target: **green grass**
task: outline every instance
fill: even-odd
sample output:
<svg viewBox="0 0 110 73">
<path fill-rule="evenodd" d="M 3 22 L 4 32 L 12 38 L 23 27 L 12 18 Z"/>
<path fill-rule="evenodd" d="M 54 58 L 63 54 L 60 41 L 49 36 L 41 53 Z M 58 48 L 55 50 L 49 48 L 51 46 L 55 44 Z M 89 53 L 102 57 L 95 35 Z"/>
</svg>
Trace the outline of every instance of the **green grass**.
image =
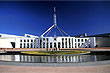
<svg viewBox="0 0 110 73">
<path fill-rule="evenodd" d="M 30 51 L 26 52 L 28 51 L 24 52 L 22 52 L 20 53 L 27 54 L 40 55 L 59 55 L 72 54 L 77 54 L 90 53 L 89 51 L 80 51 L 76 50 L 74 51 Z"/>
</svg>

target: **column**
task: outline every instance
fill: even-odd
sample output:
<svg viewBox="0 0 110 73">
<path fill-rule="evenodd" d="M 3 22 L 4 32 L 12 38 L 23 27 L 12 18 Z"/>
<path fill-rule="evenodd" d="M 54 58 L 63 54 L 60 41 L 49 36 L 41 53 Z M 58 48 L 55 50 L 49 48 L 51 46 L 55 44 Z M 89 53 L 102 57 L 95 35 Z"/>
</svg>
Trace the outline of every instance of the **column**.
<svg viewBox="0 0 110 73">
<path fill-rule="evenodd" d="M 96 42 L 95 37 L 91 37 L 93 38 L 90 38 L 90 44 L 92 48 L 95 48 L 96 44 Z"/>
<path fill-rule="evenodd" d="M 35 37 L 35 48 L 37 48 L 37 46 L 38 42 L 37 44 L 37 39 Z"/>
<path fill-rule="evenodd" d="M 72 49 L 72 45 L 73 43 L 72 42 L 72 38 L 70 38 L 70 42 L 71 46 Z"/>
<path fill-rule="evenodd" d="M 69 48 L 69 38 L 67 38 L 67 48 Z"/>
<path fill-rule="evenodd" d="M 58 42 L 56 40 L 56 46 L 58 49 Z"/>
<path fill-rule="evenodd" d="M 22 40 L 22 48 L 24 48 L 24 42 L 23 44 L 24 40 Z"/>
<path fill-rule="evenodd" d="M 42 39 L 42 49 L 43 47 L 43 37 Z"/>
<path fill-rule="evenodd" d="M 62 38 L 60 38 L 61 42 L 60 40 L 60 48 L 62 48 Z"/>
<path fill-rule="evenodd" d="M 52 44 L 52 48 L 54 48 L 54 38 L 51 40 L 53 41 Z"/>
<path fill-rule="evenodd" d="M 85 39 L 83 39 L 83 48 L 85 48 Z"/>
<path fill-rule="evenodd" d="M 82 48 L 82 45 L 81 47 L 82 43 L 82 39 L 84 38 L 80 39 L 80 48 Z"/>
<path fill-rule="evenodd" d="M 38 40 L 38 48 L 40 48 L 40 37 Z"/>
<path fill-rule="evenodd" d="M 26 41 L 25 44 L 25 48 L 27 48 L 27 39 L 23 39 Z"/>
<path fill-rule="evenodd" d="M 76 48 L 78 48 L 78 39 L 76 39 Z"/>
<path fill-rule="evenodd" d="M 93 45 L 95 46 L 93 46 L 95 49 L 96 45 L 96 39 L 97 38 L 93 37 L 93 41 L 94 41 Z"/>
<path fill-rule="evenodd" d="M 73 38 L 73 48 L 75 48 L 75 38 Z"/>
<path fill-rule="evenodd" d="M 31 40 L 29 39 L 28 38 L 29 42 L 29 48 L 31 48 L 31 42 L 30 44 Z"/>
<path fill-rule="evenodd" d="M 34 43 L 34 39 L 31 40 L 33 40 L 32 45 L 33 43 L 32 47 L 34 48 L 35 44 Z"/>
<path fill-rule="evenodd" d="M 45 38 L 45 48 L 48 46 L 46 45 L 47 43 L 47 38 Z"/>
</svg>

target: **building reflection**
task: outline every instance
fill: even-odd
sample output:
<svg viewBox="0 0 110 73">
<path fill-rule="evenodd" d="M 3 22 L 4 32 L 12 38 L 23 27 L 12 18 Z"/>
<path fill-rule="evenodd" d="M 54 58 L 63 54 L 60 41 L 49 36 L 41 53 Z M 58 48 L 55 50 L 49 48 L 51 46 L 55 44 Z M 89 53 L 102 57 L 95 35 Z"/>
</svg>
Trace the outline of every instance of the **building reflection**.
<svg viewBox="0 0 110 73">
<path fill-rule="evenodd" d="M 73 55 L 66 56 L 68 55 L 64 56 L 37 56 L 23 55 L 19 55 L 20 57 L 20 61 L 23 62 L 31 62 L 44 63 L 70 63 L 74 62 L 72 63 L 77 62 L 86 62 L 93 61 L 97 61 L 97 59 L 96 55 L 77 55 L 71 56 Z M 15 56 L 15 60 L 17 57 L 19 56 Z"/>
<path fill-rule="evenodd" d="M 92 61 L 93 62 L 105 60 L 110 60 L 110 57 L 107 55 L 69 55 L 55 56 L 39 56 L 25 55 L 0 55 L 0 60 L 7 61 L 13 61 L 22 62 L 26 62 L 41 63 L 74 63 L 87 62 L 91 62 Z"/>
</svg>

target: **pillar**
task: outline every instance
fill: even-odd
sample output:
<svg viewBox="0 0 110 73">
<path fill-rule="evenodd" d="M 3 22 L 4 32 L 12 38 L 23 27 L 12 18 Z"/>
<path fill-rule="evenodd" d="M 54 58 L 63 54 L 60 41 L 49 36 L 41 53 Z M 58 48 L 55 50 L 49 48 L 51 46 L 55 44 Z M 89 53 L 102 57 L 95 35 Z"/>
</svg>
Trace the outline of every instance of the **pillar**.
<svg viewBox="0 0 110 73">
<path fill-rule="evenodd" d="M 47 38 L 45 38 L 45 48 L 48 46 L 46 45 L 47 43 Z"/>
<path fill-rule="evenodd" d="M 70 38 L 70 39 L 71 49 L 72 47 L 72 38 Z"/>
<path fill-rule="evenodd" d="M 75 38 L 73 38 L 73 48 L 75 48 Z"/>
<path fill-rule="evenodd" d="M 52 44 L 52 48 L 54 48 L 54 42 L 55 44 L 54 39 L 53 37 L 52 40 L 53 41 Z"/>
<path fill-rule="evenodd" d="M 90 44 L 92 48 L 95 48 L 96 44 L 96 42 L 95 37 L 91 37 L 93 38 L 90 38 Z"/>
<path fill-rule="evenodd" d="M 27 48 L 27 43 L 27 39 L 23 39 L 26 40 L 26 42 L 24 42 L 25 44 L 25 48 Z"/>
<path fill-rule="evenodd" d="M 31 40 L 33 40 L 32 45 L 33 43 L 32 47 L 34 48 L 35 44 L 34 43 L 34 39 Z"/>
<path fill-rule="evenodd" d="M 87 48 L 89 48 L 89 38 L 87 41 Z"/>
<path fill-rule="evenodd" d="M 42 49 L 43 47 L 43 37 L 42 39 Z"/>
<path fill-rule="evenodd" d="M 60 40 L 60 48 L 62 48 L 62 38 L 60 38 L 61 42 Z"/>
<path fill-rule="evenodd" d="M 40 37 L 38 40 L 39 44 L 38 42 L 38 48 L 40 48 Z"/>
<path fill-rule="evenodd" d="M 69 38 L 67 38 L 67 47 L 68 49 L 70 44 L 69 43 Z"/>
<path fill-rule="evenodd" d="M 58 49 L 58 41 L 56 41 L 56 46 Z"/>
<path fill-rule="evenodd" d="M 78 48 L 78 39 L 76 39 L 76 48 Z"/>
</svg>

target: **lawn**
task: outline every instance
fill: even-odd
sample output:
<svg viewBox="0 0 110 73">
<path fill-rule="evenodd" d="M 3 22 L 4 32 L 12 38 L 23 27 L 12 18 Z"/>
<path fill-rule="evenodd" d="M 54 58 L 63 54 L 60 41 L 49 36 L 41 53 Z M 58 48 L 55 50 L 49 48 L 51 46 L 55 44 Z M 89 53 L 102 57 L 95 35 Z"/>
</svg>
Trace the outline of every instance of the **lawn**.
<svg viewBox="0 0 110 73">
<path fill-rule="evenodd" d="M 29 52 L 25 51 L 20 53 L 27 54 L 40 55 L 63 55 L 67 54 L 65 55 L 70 54 L 79 54 L 90 53 L 90 51 L 82 51 L 77 50 L 73 51 L 27 51 Z"/>
</svg>

